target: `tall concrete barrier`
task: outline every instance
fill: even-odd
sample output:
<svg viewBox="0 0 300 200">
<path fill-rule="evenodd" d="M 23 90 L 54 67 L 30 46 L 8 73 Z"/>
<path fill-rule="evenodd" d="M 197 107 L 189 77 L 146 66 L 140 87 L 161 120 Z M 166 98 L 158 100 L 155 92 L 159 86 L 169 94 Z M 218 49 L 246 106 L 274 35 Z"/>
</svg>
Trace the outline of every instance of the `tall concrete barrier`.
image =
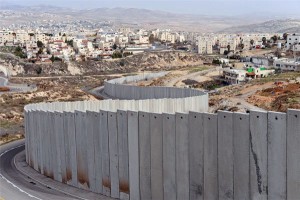
<svg viewBox="0 0 300 200">
<path fill-rule="evenodd" d="M 40 173 L 57 181 L 73 186 L 118 199 L 142 200 L 157 199 L 197 199 L 202 200 L 209 199 L 249 199 L 283 199 L 294 200 L 300 197 L 300 170 L 300 110 L 290 110 L 286 113 L 252 111 L 247 114 L 220 111 L 214 115 L 197 110 L 197 102 L 206 101 L 205 96 L 187 97 L 183 102 L 181 98 L 169 99 L 117 100 L 33 104 L 25 106 L 26 160 L 30 166 Z M 193 94 L 194 90 L 188 90 L 184 95 Z M 183 91 L 177 91 L 178 95 Z"/>
</svg>

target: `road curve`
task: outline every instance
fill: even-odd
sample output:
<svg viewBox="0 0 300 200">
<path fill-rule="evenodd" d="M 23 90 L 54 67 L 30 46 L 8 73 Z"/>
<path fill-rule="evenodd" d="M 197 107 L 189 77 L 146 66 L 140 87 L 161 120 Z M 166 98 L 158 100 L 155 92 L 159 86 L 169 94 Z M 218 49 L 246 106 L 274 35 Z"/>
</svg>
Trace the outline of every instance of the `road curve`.
<svg viewBox="0 0 300 200">
<path fill-rule="evenodd" d="M 15 155 L 24 150 L 24 140 L 21 140 L 13 142 L 0 146 L 0 199 L 9 200 L 68 200 L 75 199 L 74 197 L 70 197 L 62 193 L 46 187 L 36 182 L 24 175 L 16 169 L 14 163 L 14 159 Z"/>
</svg>

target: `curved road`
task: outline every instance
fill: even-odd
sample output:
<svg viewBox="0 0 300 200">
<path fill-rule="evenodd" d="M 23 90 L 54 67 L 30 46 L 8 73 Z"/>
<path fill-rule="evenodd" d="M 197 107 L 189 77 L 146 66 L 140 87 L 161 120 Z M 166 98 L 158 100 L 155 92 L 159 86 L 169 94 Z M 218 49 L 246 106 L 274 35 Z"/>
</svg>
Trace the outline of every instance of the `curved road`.
<svg viewBox="0 0 300 200">
<path fill-rule="evenodd" d="M 26 176 L 25 176 L 15 168 L 14 159 L 15 155 L 24 150 L 24 139 L 19 141 L 11 142 L 11 143 L 0 146 L 0 200 L 45 200 L 68 200 L 75 199 L 74 197 L 70 197 L 62 193 L 46 187 L 40 184 L 35 182 Z"/>
<path fill-rule="evenodd" d="M 6 86 L 8 82 L 9 81 L 5 78 L 0 76 L 0 88 L 2 86 Z"/>
</svg>

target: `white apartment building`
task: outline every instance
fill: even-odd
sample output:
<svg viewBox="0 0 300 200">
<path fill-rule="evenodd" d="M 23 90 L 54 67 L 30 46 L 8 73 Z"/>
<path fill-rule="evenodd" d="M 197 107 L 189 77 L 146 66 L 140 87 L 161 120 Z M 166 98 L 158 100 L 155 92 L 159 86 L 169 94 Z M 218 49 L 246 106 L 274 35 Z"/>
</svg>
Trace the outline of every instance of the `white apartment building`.
<svg viewBox="0 0 300 200">
<path fill-rule="evenodd" d="M 212 45 L 213 47 L 213 41 L 208 38 L 200 37 L 198 39 L 198 53 L 201 54 L 212 54 L 213 52 Z"/>
<path fill-rule="evenodd" d="M 25 48 L 26 46 L 26 51 L 27 57 L 28 59 L 33 58 L 35 58 L 37 53 L 38 53 L 39 49 L 36 42 L 30 41 L 31 42 L 26 43 Z"/>
<path fill-rule="evenodd" d="M 3 30 L 5 31 L 0 31 L 0 46 L 3 46 L 7 43 L 12 43 L 14 39 L 15 36 L 14 35 L 12 31 L 7 31 Z"/>
<path fill-rule="evenodd" d="M 111 49 L 114 44 L 115 43 L 109 42 L 100 41 L 99 44 L 99 48 L 103 50 L 106 49 Z"/>
<path fill-rule="evenodd" d="M 300 34 L 295 34 L 297 33 L 289 35 L 288 34 L 287 39 L 286 48 L 290 50 L 292 50 L 294 45 L 297 45 L 297 47 L 300 43 Z"/>
<path fill-rule="evenodd" d="M 73 47 L 78 53 L 78 54 L 82 55 L 86 55 L 88 53 L 93 51 L 94 49 L 92 42 L 87 41 L 89 40 L 76 39 L 74 40 L 73 41 Z"/>
<path fill-rule="evenodd" d="M 127 27 L 123 27 L 119 29 L 119 32 L 125 35 L 129 34 L 131 31 L 131 29 Z"/>
<path fill-rule="evenodd" d="M 227 50 L 228 50 L 228 45 L 230 46 L 230 50 L 232 51 L 236 51 L 237 44 L 237 40 L 235 39 L 221 39 L 220 41 L 219 39 L 220 54 L 224 54 L 224 51 Z"/>
<path fill-rule="evenodd" d="M 129 41 L 131 43 L 137 45 L 148 45 L 149 43 L 149 36 L 147 35 L 141 35 L 138 34 L 130 36 Z"/>
<path fill-rule="evenodd" d="M 103 41 L 107 43 L 115 43 L 116 41 L 116 34 L 114 33 L 110 33 L 108 34 L 104 34 L 100 36 L 100 41 Z"/>
<path fill-rule="evenodd" d="M 185 40 L 185 36 L 181 34 L 179 34 L 176 36 L 176 40 L 179 42 L 184 42 Z"/>
<path fill-rule="evenodd" d="M 24 44 L 30 41 L 30 37 L 28 33 L 29 32 L 23 31 L 17 31 L 16 34 L 16 36 L 14 40 L 14 44 Z"/>
<path fill-rule="evenodd" d="M 276 68 L 280 69 L 284 71 L 300 71 L 300 62 L 296 60 L 284 58 L 280 58 L 282 59 L 278 59 L 274 61 L 273 66 Z"/>
<path fill-rule="evenodd" d="M 116 35 L 116 39 L 115 44 L 116 44 L 121 47 L 125 47 L 126 45 L 127 43 L 128 45 L 129 40 L 127 36 L 122 35 L 118 35 L 117 37 Z"/>
<path fill-rule="evenodd" d="M 300 52 L 300 43 L 293 45 L 293 49 L 291 49 L 295 52 Z"/>
<path fill-rule="evenodd" d="M 36 33 L 35 35 L 35 39 L 36 43 L 38 41 L 40 41 L 45 44 L 48 43 L 49 38 L 43 33 Z"/>
<path fill-rule="evenodd" d="M 231 69 L 224 69 L 223 71 L 223 75 L 226 81 L 231 84 L 239 84 L 240 82 L 244 82 L 246 79 L 246 75 L 247 71 L 243 70 Z"/>
<path fill-rule="evenodd" d="M 162 31 L 164 32 L 160 32 L 158 36 L 158 37 L 161 41 L 166 42 L 175 43 L 176 39 L 176 38 L 175 34 L 173 34 L 167 31 Z"/>
</svg>

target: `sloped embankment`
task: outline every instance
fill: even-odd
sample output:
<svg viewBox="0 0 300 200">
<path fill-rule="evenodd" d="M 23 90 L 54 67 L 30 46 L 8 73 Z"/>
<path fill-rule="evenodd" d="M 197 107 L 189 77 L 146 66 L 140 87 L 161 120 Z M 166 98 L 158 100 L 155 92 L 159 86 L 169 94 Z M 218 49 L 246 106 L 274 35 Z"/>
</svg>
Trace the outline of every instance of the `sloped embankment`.
<svg viewBox="0 0 300 200">
<path fill-rule="evenodd" d="M 69 69 L 68 64 L 60 62 L 55 62 L 51 64 L 38 64 L 19 62 L 19 60 L 12 58 L 8 58 L 4 60 L 6 64 L 13 73 L 15 75 L 46 75 L 44 76 L 53 75 L 72 75 L 74 70 L 74 69 L 82 75 L 122 73 L 135 72 L 141 70 L 164 70 L 177 69 L 182 67 L 193 66 L 197 66 L 201 65 L 206 62 L 212 62 L 206 59 L 202 56 L 197 54 L 185 52 L 173 52 L 150 52 L 139 54 L 124 58 L 120 59 L 106 60 L 100 60 L 98 61 L 90 60 L 83 62 L 71 62 L 73 72 L 72 70 L 70 73 Z"/>
</svg>

